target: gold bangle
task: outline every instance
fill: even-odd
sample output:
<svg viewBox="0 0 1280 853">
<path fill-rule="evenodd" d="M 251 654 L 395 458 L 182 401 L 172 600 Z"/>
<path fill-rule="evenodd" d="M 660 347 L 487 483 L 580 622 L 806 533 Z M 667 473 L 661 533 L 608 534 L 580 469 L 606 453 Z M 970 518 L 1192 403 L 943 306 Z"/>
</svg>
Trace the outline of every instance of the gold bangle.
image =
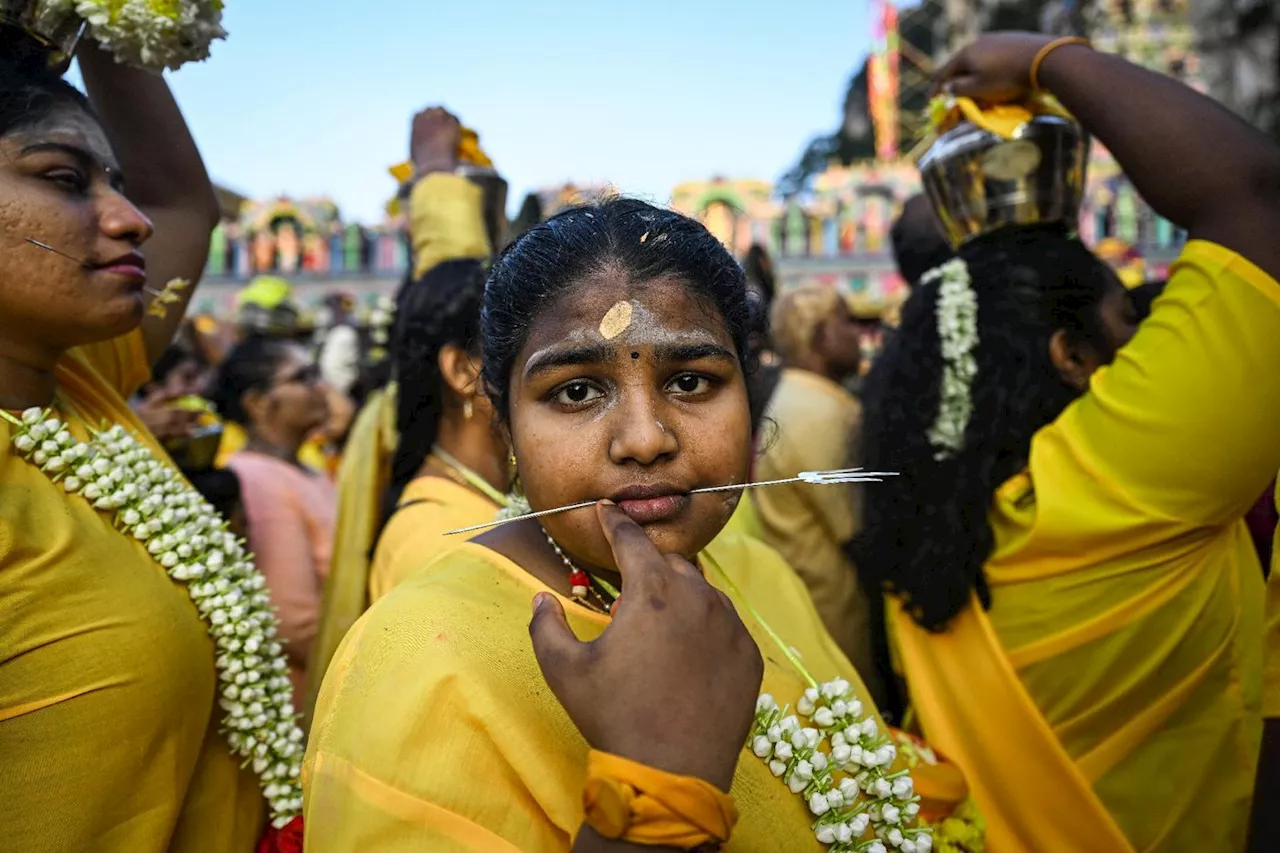
<svg viewBox="0 0 1280 853">
<path fill-rule="evenodd" d="M 1031 87 L 1034 92 L 1039 93 L 1043 91 L 1039 81 L 1039 73 L 1044 61 L 1056 50 L 1067 45 L 1080 45 L 1091 48 L 1091 44 L 1088 39 L 1076 36 L 1058 38 L 1048 43 L 1039 50 L 1030 66 L 1029 79 Z"/>
</svg>

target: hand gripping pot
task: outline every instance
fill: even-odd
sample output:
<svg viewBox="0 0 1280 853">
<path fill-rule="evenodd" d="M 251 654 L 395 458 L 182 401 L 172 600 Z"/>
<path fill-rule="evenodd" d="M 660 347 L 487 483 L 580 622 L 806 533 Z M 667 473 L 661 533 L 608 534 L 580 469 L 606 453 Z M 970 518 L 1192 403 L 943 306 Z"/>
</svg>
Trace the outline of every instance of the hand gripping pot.
<svg viewBox="0 0 1280 853">
<path fill-rule="evenodd" d="M 941 134 L 920 158 L 918 165 L 925 191 L 951 244 L 957 247 L 975 238 L 1006 227 L 1065 223 L 1074 230 L 1084 187 L 1089 141 L 1078 124 L 1068 118 L 1048 114 L 1030 117 L 1005 136 L 966 120 Z"/>
</svg>

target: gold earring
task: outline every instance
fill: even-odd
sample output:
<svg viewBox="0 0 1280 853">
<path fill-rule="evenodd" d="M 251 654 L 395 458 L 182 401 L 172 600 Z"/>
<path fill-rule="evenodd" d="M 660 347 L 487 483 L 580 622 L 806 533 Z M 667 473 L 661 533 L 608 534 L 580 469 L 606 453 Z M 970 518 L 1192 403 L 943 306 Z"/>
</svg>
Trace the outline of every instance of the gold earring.
<svg viewBox="0 0 1280 853">
<path fill-rule="evenodd" d="M 463 411 L 464 417 L 468 422 L 472 419 L 474 411 L 472 400 L 469 398 L 463 402 Z"/>
</svg>

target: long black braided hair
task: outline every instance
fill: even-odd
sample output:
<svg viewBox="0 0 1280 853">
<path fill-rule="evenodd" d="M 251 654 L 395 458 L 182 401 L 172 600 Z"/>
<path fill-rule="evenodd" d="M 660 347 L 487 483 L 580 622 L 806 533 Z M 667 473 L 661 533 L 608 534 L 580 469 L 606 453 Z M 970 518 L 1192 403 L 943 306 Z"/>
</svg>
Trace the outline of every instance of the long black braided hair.
<svg viewBox="0 0 1280 853">
<path fill-rule="evenodd" d="M 938 411 L 943 364 L 936 317 L 938 282 L 918 286 L 904 307 L 901 326 L 876 362 L 864 389 L 864 464 L 873 469 L 901 473 L 865 491 L 863 527 L 849 548 L 868 589 L 886 588 L 903 595 L 915 621 L 929 630 L 942 630 L 976 592 L 985 607 L 991 603 L 983 568 L 995 543 L 987 516 L 994 490 L 1027 465 L 1032 435 L 1055 419 L 1081 392 L 1062 380 L 1049 355 L 1050 337 L 1061 328 L 1072 343 L 1091 347 L 1108 361 L 1115 355 L 1102 326 L 1100 307 L 1103 296 L 1119 285 L 1115 275 L 1079 241 L 1053 229 L 1022 229 L 996 233 L 968 244 L 958 253 L 967 263 L 978 304 L 977 376 L 972 385 L 972 410 L 962 450 L 952 458 L 938 461 L 928 435 Z"/>
<path fill-rule="evenodd" d="M 479 344 L 478 334 L 485 279 L 485 266 L 480 260 L 463 259 L 443 262 L 403 288 L 398 298 L 390 346 L 393 376 L 397 384 L 396 426 L 399 439 L 392 462 L 389 488 L 383 503 L 383 526 L 394 511 L 405 488 L 417 475 L 436 441 L 449 390 L 441 373 L 439 356 L 442 349 L 450 344 L 478 354 Z"/>
</svg>

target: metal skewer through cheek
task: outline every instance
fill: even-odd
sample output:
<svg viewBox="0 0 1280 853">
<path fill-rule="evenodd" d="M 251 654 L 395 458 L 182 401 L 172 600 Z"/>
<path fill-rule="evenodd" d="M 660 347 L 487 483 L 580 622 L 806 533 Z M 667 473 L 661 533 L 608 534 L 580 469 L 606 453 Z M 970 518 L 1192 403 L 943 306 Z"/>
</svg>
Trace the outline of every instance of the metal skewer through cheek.
<svg viewBox="0 0 1280 853">
<path fill-rule="evenodd" d="M 880 482 L 887 477 L 898 476 L 893 472 L 866 472 L 858 468 L 816 472 L 803 472 L 796 477 L 775 480 L 701 488 L 689 491 L 688 495 L 733 491 L 795 483 L 806 483 L 812 485 L 828 485 L 832 484 Z M 470 533 L 489 529 L 512 522 L 533 519 L 594 506 L 600 500 L 592 500 L 485 523 L 446 532 L 448 536 Z"/>
<path fill-rule="evenodd" d="M 29 237 L 25 239 L 28 243 L 72 261 L 86 269 L 93 269 L 92 265 L 81 259 L 60 250 L 52 246 Z M 144 286 L 142 290 L 146 293 L 156 297 L 161 296 L 163 292 L 152 288 Z"/>
</svg>

